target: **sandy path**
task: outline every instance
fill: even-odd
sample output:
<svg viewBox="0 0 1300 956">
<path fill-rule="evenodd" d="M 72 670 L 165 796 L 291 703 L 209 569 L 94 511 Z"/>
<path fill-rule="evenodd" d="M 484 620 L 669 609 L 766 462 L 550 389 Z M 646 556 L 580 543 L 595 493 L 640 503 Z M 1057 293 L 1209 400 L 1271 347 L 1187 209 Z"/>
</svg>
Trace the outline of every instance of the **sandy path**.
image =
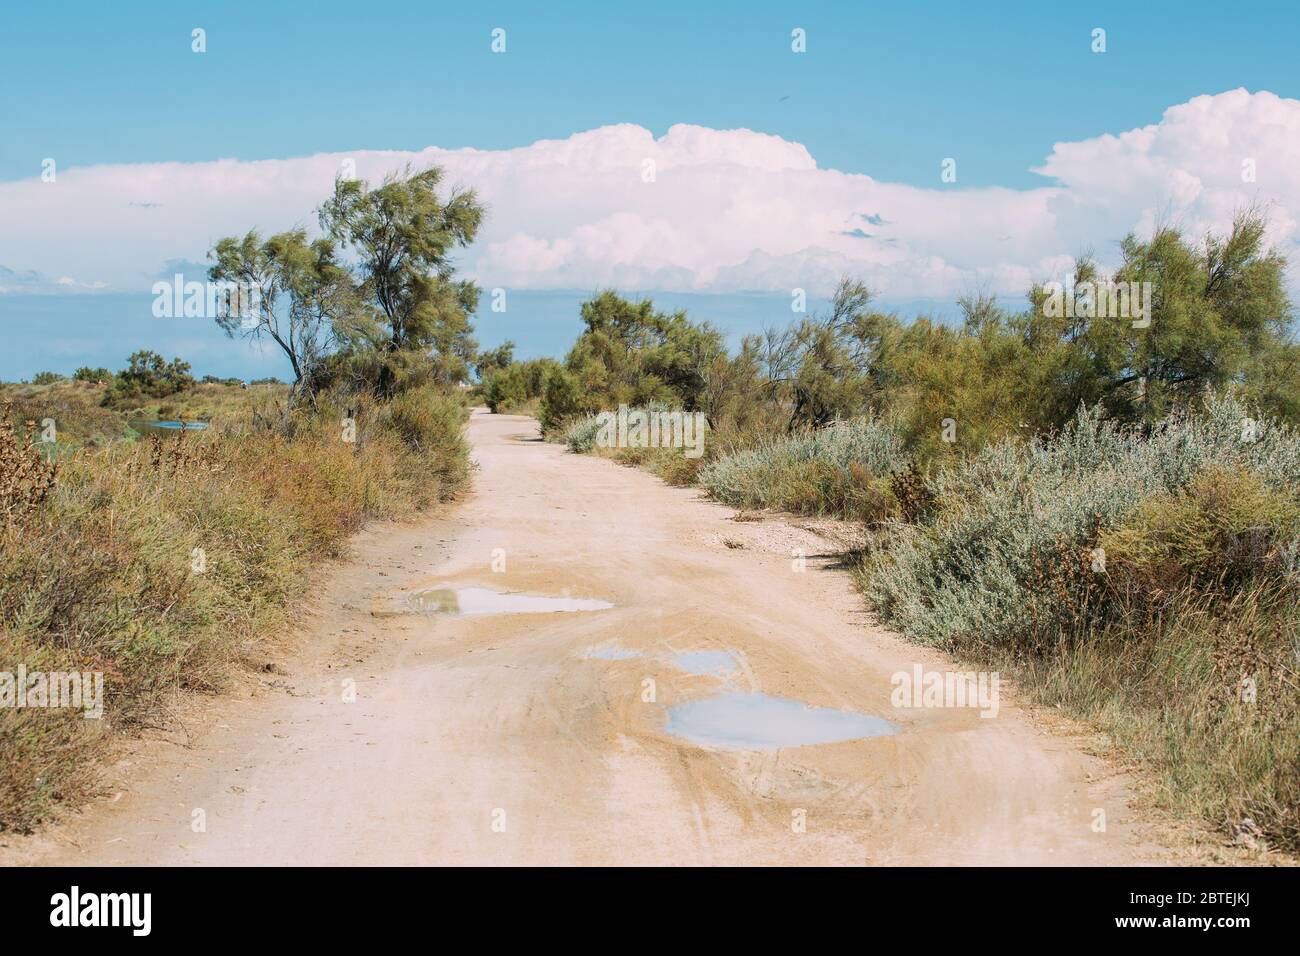
<svg viewBox="0 0 1300 956">
<path fill-rule="evenodd" d="M 109 774 L 111 796 L 37 839 L 9 839 L 0 862 L 104 864 L 760 863 L 1161 863 L 1164 853 L 1142 843 L 1130 821 L 1124 783 L 1072 741 L 1044 733 L 1004 697 L 998 717 L 982 720 L 973 710 L 897 710 L 890 705 L 890 675 L 918 663 L 939 670 L 953 665 L 869 625 L 846 572 L 832 567 L 824 540 L 784 522 L 733 522 L 734 512 L 640 472 L 539 442 L 533 420 L 477 412 L 469 428 L 479 469 L 473 494 L 441 518 L 417 526 L 374 528 L 357 539 L 355 561 L 331 571 L 293 647 L 282 654 L 282 675 L 244 682 L 232 696 L 190 704 L 183 714 L 192 743 L 142 741 Z M 897 735 L 764 752 L 716 750 L 684 743 L 664 731 L 667 706 L 717 693 L 724 678 L 687 674 L 670 657 L 688 650 L 729 650 L 740 664 L 729 686 L 882 716 L 901 725 Z M 452 618 L 402 613 L 400 599 L 410 591 L 443 583 L 606 599 L 616 606 L 603 611 Z M 615 646 L 644 655 L 614 660 L 586 657 L 591 648 Z M 804 573 L 793 568 L 793 547 L 810 554 Z M 1106 811 L 1105 833 L 1092 829 L 1097 809 Z M 344 681 L 355 683 L 356 702 L 344 701 Z M 654 701 L 643 700 L 647 679 L 654 682 Z"/>
</svg>

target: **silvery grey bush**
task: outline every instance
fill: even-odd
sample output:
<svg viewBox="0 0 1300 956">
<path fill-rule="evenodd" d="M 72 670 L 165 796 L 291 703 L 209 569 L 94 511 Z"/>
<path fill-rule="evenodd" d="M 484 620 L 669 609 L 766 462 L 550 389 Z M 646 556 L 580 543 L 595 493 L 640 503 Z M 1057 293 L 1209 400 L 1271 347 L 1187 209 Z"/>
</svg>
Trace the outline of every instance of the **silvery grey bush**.
<svg viewBox="0 0 1300 956">
<path fill-rule="evenodd" d="M 586 453 L 593 450 L 601 428 L 600 415 L 589 413 L 574 419 L 566 428 L 564 439 L 569 448 L 576 453 Z M 655 401 L 643 406 L 628 408 L 628 412 L 641 412 L 648 415 L 675 411 L 672 407 L 664 402 Z"/>
<path fill-rule="evenodd" d="M 922 525 L 895 524 L 889 550 L 875 557 L 866 569 L 867 593 L 883 620 L 921 642 L 950 647 L 960 644 L 1007 645 L 1026 626 L 1031 593 L 1028 584 L 1036 555 L 1059 543 L 1082 549 L 1096 529 L 1117 526 L 1150 494 L 1179 491 L 1210 465 L 1244 468 L 1281 494 L 1300 494 L 1300 438 L 1292 427 L 1256 417 L 1237 399 L 1211 396 L 1201 415 L 1176 414 L 1146 433 L 1103 420 L 1098 410 L 1084 410 L 1058 435 L 1021 444 L 1010 440 L 992 445 L 956 467 L 934 474 L 926 484 L 940 506 Z M 1251 440 L 1244 439 L 1246 421 L 1251 420 Z"/>
<path fill-rule="evenodd" d="M 792 467 L 814 460 L 826 462 L 847 472 L 851 462 L 864 467 L 873 474 L 886 476 L 905 467 L 907 460 L 900 437 L 889 425 L 875 418 L 863 417 L 768 441 L 758 446 L 716 459 L 701 470 L 697 481 L 714 498 L 725 503 L 742 505 L 760 501 L 764 507 L 773 506 L 777 503 L 769 500 L 776 489 L 772 477 Z"/>
<path fill-rule="evenodd" d="M 600 423 L 596 415 L 589 414 L 577 419 L 568 426 L 565 432 L 565 442 L 571 451 L 578 453 L 588 453 L 594 448 L 596 438 L 600 428 Z"/>
</svg>

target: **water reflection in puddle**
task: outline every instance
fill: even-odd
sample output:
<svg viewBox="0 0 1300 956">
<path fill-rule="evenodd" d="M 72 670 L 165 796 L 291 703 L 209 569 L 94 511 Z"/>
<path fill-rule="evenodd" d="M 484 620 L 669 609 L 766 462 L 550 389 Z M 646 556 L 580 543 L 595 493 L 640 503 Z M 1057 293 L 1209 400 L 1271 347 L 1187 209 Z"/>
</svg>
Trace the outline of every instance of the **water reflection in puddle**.
<svg viewBox="0 0 1300 956">
<path fill-rule="evenodd" d="M 673 654 L 673 662 L 680 668 L 690 674 L 698 675 L 723 676 L 737 670 L 738 664 L 733 654 L 727 651 L 691 651 Z"/>
<path fill-rule="evenodd" d="M 483 587 L 463 587 L 459 588 L 436 588 L 414 593 L 407 599 L 414 609 L 423 613 L 462 616 L 590 611 L 612 608 L 613 604 L 601 600 L 531 595 L 511 592 L 503 592 Z"/>
<path fill-rule="evenodd" d="M 800 702 L 759 693 L 732 692 L 677 705 L 668 709 L 666 729 L 670 733 L 694 743 L 728 749 L 751 750 L 766 750 L 887 735 L 896 732 L 898 726 L 884 719 L 860 713 L 820 707 L 810 707 Z"/>
<path fill-rule="evenodd" d="M 588 659 L 595 659 L 613 661 L 632 659 L 643 657 L 642 652 L 619 647 L 615 645 L 603 646 L 605 647 L 589 648 L 583 656 Z"/>
</svg>

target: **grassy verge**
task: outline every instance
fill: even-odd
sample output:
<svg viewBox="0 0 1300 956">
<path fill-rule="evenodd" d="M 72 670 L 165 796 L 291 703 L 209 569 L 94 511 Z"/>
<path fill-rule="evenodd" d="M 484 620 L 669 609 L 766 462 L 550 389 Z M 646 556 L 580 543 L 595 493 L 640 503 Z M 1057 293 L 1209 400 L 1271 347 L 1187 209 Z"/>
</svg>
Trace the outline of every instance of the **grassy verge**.
<svg viewBox="0 0 1300 956">
<path fill-rule="evenodd" d="M 600 447 L 597 442 L 600 424 L 596 415 L 584 415 L 570 421 L 546 435 L 548 440 L 565 443 L 575 453 L 596 455 L 609 458 L 621 464 L 645 469 L 673 486 L 690 486 L 698 483 L 699 476 L 709 460 L 708 453 L 713 450 L 707 439 L 701 455 L 688 455 L 684 449 L 672 447 Z"/>
<path fill-rule="evenodd" d="M 1089 720 L 1150 774 L 1157 803 L 1174 813 L 1200 818 L 1228 838 L 1296 852 L 1300 847 L 1300 697 L 1297 687 L 1295 593 L 1263 587 L 1229 597 L 1184 593 L 1159 615 L 1111 622 L 1072 634 L 1056 653 L 1021 660 L 1022 683 L 1038 701 Z"/>
<path fill-rule="evenodd" d="M 220 419 L 209 432 L 77 450 L 48 465 L 23 434 L 0 424 L 0 672 L 96 671 L 104 674 L 104 718 L 90 721 L 71 710 L 0 707 L 0 829 L 27 829 L 83 798 L 93 785 L 94 759 L 114 733 L 162 720 L 165 702 L 177 690 L 209 691 L 274 633 L 307 585 L 307 569 L 317 560 L 342 554 L 348 536 L 368 520 L 404 516 L 455 494 L 468 475 L 467 447 L 461 434 L 464 412 L 458 401 L 427 388 L 405 393 L 386 406 L 355 398 L 279 419 Z M 355 441 L 344 441 L 347 413 L 355 420 Z"/>
<path fill-rule="evenodd" d="M 594 414 L 574 419 L 550 437 L 564 441 L 573 452 L 605 456 L 631 466 L 644 468 L 676 486 L 698 485 L 717 500 L 739 508 L 783 510 L 797 514 L 874 522 L 906 513 L 910 502 L 908 490 L 914 474 L 907 466 L 902 441 L 894 430 L 875 418 L 861 418 L 810 431 L 757 437 L 707 434 L 703 456 L 689 458 L 680 448 L 599 448 L 595 442 L 600 423 Z"/>
</svg>

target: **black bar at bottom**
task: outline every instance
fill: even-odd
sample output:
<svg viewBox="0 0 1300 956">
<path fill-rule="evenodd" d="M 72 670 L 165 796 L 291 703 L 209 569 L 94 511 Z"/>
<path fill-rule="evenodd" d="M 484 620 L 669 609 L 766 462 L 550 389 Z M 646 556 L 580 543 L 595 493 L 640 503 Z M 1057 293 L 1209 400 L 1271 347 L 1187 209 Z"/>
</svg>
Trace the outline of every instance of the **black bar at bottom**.
<svg viewBox="0 0 1300 956">
<path fill-rule="evenodd" d="M 425 929 L 490 933 L 533 930 L 535 940 L 585 936 L 583 921 L 599 926 L 624 923 L 630 938 L 671 940 L 689 926 L 759 939 L 783 927 L 806 934 L 895 932 L 918 933 L 940 945 L 945 934 L 992 941 L 1007 933 L 1044 932 L 1059 940 L 1129 937 L 1186 941 L 1194 935 L 1226 944 L 1262 930 L 1274 938 L 1295 928 L 1296 871 L 1287 869 L 938 869 L 661 871 L 489 870 L 233 868 L 225 869 L 16 869 L 0 871 L 0 923 L 7 944 L 77 935 L 79 941 L 113 937 L 122 941 L 246 942 L 260 934 L 285 934 L 297 943 L 396 940 Z"/>
</svg>

